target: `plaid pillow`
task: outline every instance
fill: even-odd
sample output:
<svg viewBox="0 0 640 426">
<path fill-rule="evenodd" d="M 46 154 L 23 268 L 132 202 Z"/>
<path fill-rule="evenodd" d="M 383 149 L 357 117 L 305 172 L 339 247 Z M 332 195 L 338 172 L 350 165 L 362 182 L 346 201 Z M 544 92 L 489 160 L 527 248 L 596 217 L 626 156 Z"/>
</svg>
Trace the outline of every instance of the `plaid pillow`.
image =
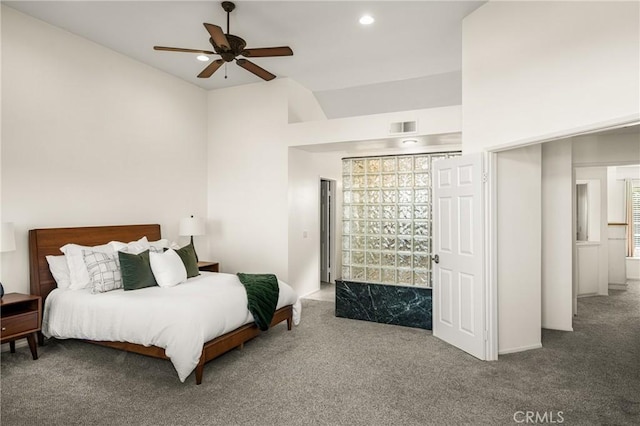
<svg viewBox="0 0 640 426">
<path fill-rule="evenodd" d="M 101 293 L 117 289 L 122 287 L 122 282 L 119 262 L 117 253 L 110 253 L 96 252 L 87 250 L 83 250 L 84 260 L 89 274 L 92 293 Z"/>
</svg>

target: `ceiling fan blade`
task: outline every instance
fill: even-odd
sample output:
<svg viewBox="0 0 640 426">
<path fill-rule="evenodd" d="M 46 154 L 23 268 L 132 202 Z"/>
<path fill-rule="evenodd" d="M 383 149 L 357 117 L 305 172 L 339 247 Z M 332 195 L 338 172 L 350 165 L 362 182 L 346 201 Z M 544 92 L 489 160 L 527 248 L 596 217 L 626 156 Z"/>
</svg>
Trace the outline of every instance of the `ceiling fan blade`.
<svg viewBox="0 0 640 426">
<path fill-rule="evenodd" d="M 219 68 L 225 63 L 225 61 L 221 59 L 219 59 L 214 61 L 205 68 L 197 77 L 200 78 L 208 78 Z"/>
<path fill-rule="evenodd" d="M 230 50 L 230 44 L 228 40 L 221 27 L 207 23 L 203 24 L 209 33 L 213 41 L 216 45 L 224 50 Z"/>
<path fill-rule="evenodd" d="M 171 47 L 157 46 L 153 46 L 154 50 L 165 51 L 183 52 L 192 53 L 212 54 L 216 54 L 215 52 L 204 50 L 195 49 L 179 48 Z"/>
<path fill-rule="evenodd" d="M 273 80 L 276 76 L 255 64 L 245 59 L 237 59 L 236 61 L 239 66 L 245 69 L 259 77 L 267 81 Z"/>
<path fill-rule="evenodd" d="M 290 56 L 294 54 L 291 48 L 287 46 L 283 46 L 281 47 L 259 48 L 244 49 L 241 53 L 243 56 L 250 57 L 265 57 L 286 56 Z"/>
</svg>

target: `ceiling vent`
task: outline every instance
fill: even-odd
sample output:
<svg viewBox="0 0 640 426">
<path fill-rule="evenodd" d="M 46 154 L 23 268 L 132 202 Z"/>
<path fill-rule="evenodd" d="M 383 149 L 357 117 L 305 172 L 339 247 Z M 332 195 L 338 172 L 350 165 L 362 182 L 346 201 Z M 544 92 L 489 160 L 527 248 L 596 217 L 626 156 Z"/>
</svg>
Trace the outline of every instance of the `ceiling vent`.
<svg viewBox="0 0 640 426">
<path fill-rule="evenodd" d="M 404 122 L 394 122 L 390 123 L 390 127 L 389 134 L 402 134 L 417 133 L 417 121 L 406 121 Z"/>
</svg>

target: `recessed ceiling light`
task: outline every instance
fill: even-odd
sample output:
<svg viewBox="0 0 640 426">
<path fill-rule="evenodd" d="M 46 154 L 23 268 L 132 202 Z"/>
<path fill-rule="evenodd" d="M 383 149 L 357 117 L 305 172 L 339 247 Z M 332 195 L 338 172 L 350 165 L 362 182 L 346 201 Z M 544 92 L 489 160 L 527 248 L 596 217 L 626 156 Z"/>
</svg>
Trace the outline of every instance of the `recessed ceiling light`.
<svg viewBox="0 0 640 426">
<path fill-rule="evenodd" d="M 199 55 L 195 58 L 200 61 L 205 62 L 209 61 L 211 59 L 208 56 L 204 55 Z"/>
<path fill-rule="evenodd" d="M 406 145 L 410 145 L 417 144 L 418 141 L 415 139 L 407 139 L 402 141 L 402 143 Z"/>
<path fill-rule="evenodd" d="M 359 19 L 359 23 L 363 25 L 369 25 L 375 22 L 375 20 L 372 16 L 368 15 L 364 15 Z"/>
</svg>

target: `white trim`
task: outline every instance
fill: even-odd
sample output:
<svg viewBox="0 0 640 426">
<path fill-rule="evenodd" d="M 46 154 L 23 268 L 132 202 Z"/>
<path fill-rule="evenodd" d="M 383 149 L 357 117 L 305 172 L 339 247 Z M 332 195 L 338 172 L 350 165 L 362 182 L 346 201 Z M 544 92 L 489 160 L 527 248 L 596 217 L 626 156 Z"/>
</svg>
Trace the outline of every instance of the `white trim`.
<svg viewBox="0 0 640 426">
<path fill-rule="evenodd" d="M 330 277 L 329 284 L 335 284 L 336 279 L 340 279 L 338 265 L 339 263 L 337 257 L 337 236 L 336 232 L 337 214 L 338 187 L 336 179 L 324 177 L 322 175 L 318 175 L 318 180 L 319 184 L 318 191 L 319 196 L 322 197 L 322 181 L 324 180 L 329 182 L 329 189 L 331 193 L 331 201 L 329 213 L 330 215 L 330 225 L 329 230 L 330 242 L 329 246 L 330 254 L 330 264 L 329 271 Z M 319 261 L 320 267 L 318 285 L 318 292 L 321 288 L 322 276 L 322 260 L 321 262 L 322 253 L 319 252 L 320 257 Z M 318 213 L 318 220 L 321 230 L 321 207 L 322 209 L 321 200 L 319 200 Z M 318 239 L 321 240 L 321 234 Z M 321 233 L 319 229 L 319 234 Z"/>
<path fill-rule="evenodd" d="M 496 152 L 508 150 L 516 148 L 548 142 L 560 139 L 585 135 L 615 128 L 624 127 L 640 123 L 640 114 L 633 114 L 625 116 L 573 128 L 518 140 L 492 146 L 484 149 L 491 152 Z"/>
<path fill-rule="evenodd" d="M 488 182 L 484 189 L 485 193 L 485 290 L 485 327 L 487 331 L 487 335 L 485 345 L 485 359 L 488 361 L 498 361 L 498 314 L 497 273 L 497 215 L 494 213 L 497 212 L 497 180 L 496 153 L 488 153 L 484 155 L 484 173 L 486 173 Z"/>
<path fill-rule="evenodd" d="M 298 298 L 299 299 L 304 299 L 313 294 L 321 290 L 319 287 L 318 289 L 314 290 L 308 292 L 303 295 L 299 295 Z"/>
<path fill-rule="evenodd" d="M 579 162 L 572 163 L 572 167 L 606 167 L 617 166 L 638 165 L 638 159 L 630 159 L 626 161 L 613 161 L 599 162 L 595 162 L 577 163 Z M 617 179 L 616 180 L 622 181 L 625 179 Z"/>
<path fill-rule="evenodd" d="M 22 339 L 19 339 L 15 341 L 16 352 L 19 348 L 23 348 L 28 346 L 28 342 L 26 338 Z M 10 349 L 9 342 L 1 344 L 1 352 L 10 352 Z"/>
<path fill-rule="evenodd" d="M 572 300 L 572 315 L 575 316 L 578 314 L 578 306 L 577 302 L 578 294 L 578 281 L 577 252 L 578 248 L 577 243 L 577 226 L 575 218 L 577 213 L 576 184 L 576 168 L 572 166 L 572 182 L 571 186 L 572 208 L 571 219 L 572 227 Z M 572 318 L 572 325 L 573 323 L 573 316 Z"/>
<path fill-rule="evenodd" d="M 544 329 L 557 331 L 574 332 L 573 327 L 566 328 L 564 327 L 556 327 L 551 324 L 552 325 L 547 325 L 546 327 L 542 327 L 542 329 Z"/>
<path fill-rule="evenodd" d="M 628 287 L 626 283 L 609 283 L 608 287 L 610 291 L 611 290 L 627 290 Z"/>
<path fill-rule="evenodd" d="M 499 351 L 499 355 L 503 355 L 513 353 L 521 352 L 535 349 L 539 349 L 542 348 L 542 344 L 538 342 L 538 344 L 507 349 L 506 349 Z"/>
</svg>

